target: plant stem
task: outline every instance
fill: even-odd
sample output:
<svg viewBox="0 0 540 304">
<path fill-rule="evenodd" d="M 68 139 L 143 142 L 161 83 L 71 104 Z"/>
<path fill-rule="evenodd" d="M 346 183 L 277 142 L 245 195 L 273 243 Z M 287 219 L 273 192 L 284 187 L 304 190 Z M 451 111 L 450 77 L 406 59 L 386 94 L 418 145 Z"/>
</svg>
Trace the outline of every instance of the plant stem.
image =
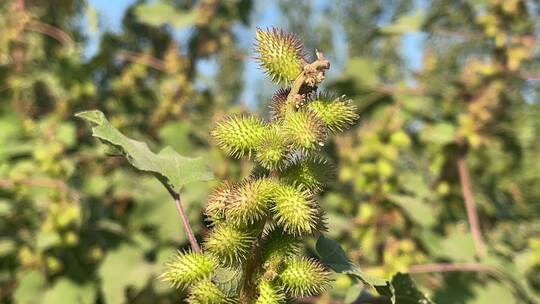
<svg viewBox="0 0 540 304">
<path fill-rule="evenodd" d="M 202 252 L 193 232 L 193 230 L 190 224 L 187 216 L 182 206 L 181 202 L 181 198 L 179 193 L 172 191 L 170 191 L 175 201 L 176 207 L 178 211 L 181 218 L 184 229 L 188 237 L 191 246 L 193 251 L 196 252 Z"/>
<path fill-rule="evenodd" d="M 407 272 L 412 273 L 420 273 L 443 272 L 489 272 L 496 273 L 498 272 L 496 268 L 490 265 L 475 263 L 436 263 L 432 264 L 427 264 L 413 265 L 408 268 Z"/>
<path fill-rule="evenodd" d="M 472 186 L 469 173 L 465 161 L 465 157 L 463 154 L 458 157 L 457 162 L 458 171 L 464 200 L 469 223 L 472 236 L 477 256 L 483 258 L 487 256 L 485 245 L 482 238 L 477 211 L 475 206 L 474 199 L 472 191 Z"/>
<path fill-rule="evenodd" d="M 251 303 L 255 300 L 256 296 L 256 274 L 260 272 L 261 262 L 261 249 L 260 247 L 262 239 L 262 235 L 266 221 L 262 221 L 261 225 L 257 230 L 257 238 L 252 248 L 252 255 L 247 260 L 244 269 L 244 279 L 240 293 L 240 297 L 241 303 Z"/>
<path fill-rule="evenodd" d="M 329 69 L 330 65 L 329 61 L 325 58 L 323 54 L 317 51 L 317 58 L 314 62 L 310 63 L 304 65 L 303 70 L 297 77 L 293 83 L 290 91 L 287 97 L 287 102 L 291 103 L 291 102 L 300 91 L 302 87 L 308 78 L 315 76 L 312 74 Z"/>
</svg>

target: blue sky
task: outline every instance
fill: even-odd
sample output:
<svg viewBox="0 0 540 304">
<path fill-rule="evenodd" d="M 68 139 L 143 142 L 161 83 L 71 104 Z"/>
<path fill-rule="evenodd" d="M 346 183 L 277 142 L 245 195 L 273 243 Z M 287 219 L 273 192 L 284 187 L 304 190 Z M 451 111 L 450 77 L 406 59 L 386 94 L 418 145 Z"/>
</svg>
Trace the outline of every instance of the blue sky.
<svg viewBox="0 0 540 304">
<path fill-rule="evenodd" d="M 277 1 L 254 1 L 255 5 L 252 17 L 252 26 L 248 29 L 239 27 L 235 29 L 242 47 L 249 50 L 254 40 L 254 31 L 256 27 L 267 27 L 275 25 L 283 24 L 277 5 Z M 135 2 L 134 0 L 88 0 L 90 6 L 98 12 L 99 20 L 100 30 L 105 31 L 117 31 L 120 29 L 123 16 L 125 11 L 128 6 Z M 415 70 L 420 68 L 422 63 L 422 45 L 426 35 L 419 33 L 409 33 L 402 36 L 402 47 L 401 51 L 411 69 Z M 255 103 L 260 86 L 266 84 L 263 80 L 264 76 L 253 60 L 248 60 L 244 76 L 245 84 L 245 88 L 240 101 L 252 105 Z M 99 41 L 99 34 L 93 34 L 90 38 L 86 51 L 86 56 L 89 57 L 96 51 Z M 211 75 L 215 70 L 215 62 L 209 61 L 200 61 L 198 68 L 204 74 Z M 323 0 L 314 0 L 315 9 L 321 9 L 330 2 Z M 332 66 L 337 67 L 332 70 L 334 74 L 339 71 L 339 64 Z M 182 33 L 177 33 L 177 38 L 182 39 Z M 335 43 L 340 43 L 340 37 L 337 37 Z M 422 6 L 423 0 L 416 1 Z"/>
</svg>

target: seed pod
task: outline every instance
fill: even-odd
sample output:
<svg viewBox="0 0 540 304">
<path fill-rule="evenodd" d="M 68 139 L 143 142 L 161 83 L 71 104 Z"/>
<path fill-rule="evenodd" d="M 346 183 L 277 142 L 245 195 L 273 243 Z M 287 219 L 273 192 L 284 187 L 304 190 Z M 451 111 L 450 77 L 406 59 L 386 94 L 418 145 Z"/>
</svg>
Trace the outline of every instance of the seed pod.
<svg viewBox="0 0 540 304">
<path fill-rule="evenodd" d="M 236 266 L 241 264 L 247 257 L 255 239 L 250 233 L 228 223 L 226 224 L 222 224 L 214 227 L 210 235 L 206 238 L 204 246 L 207 251 L 214 256 L 225 266 Z"/>
<path fill-rule="evenodd" d="M 280 228 L 274 228 L 273 230 L 267 233 L 261 245 L 263 267 L 265 271 L 264 275 L 267 279 L 272 280 L 276 277 L 281 268 L 283 261 L 298 254 L 300 250 L 300 243 L 298 238 L 286 233 Z"/>
<path fill-rule="evenodd" d="M 216 266 L 216 261 L 210 256 L 194 252 L 179 252 L 174 259 L 166 265 L 167 270 L 160 277 L 165 281 L 170 283 L 177 288 L 184 288 L 196 282 L 210 277 Z"/>
<path fill-rule="evenodd" d="M 327 288 L 329 284 L 329 274 L 320 263 L 314 260 L 303 257 L 297 257 L 288 260 L 285 262 L 285 266 L 283 270 L 279 275 L 279 281 L 281 282 L 287 293 L 294 297 L 310 296 L 319 294 Z"/>
<path fill-rule="evenodd" d="M 231 199 L 231 196 L 235 189 L 234 185 L 228 182 L 224 182 L 213 190 L 213 192 L 209 195 L 206 208 L 205 213 L 208 219 L 211 223 L 213 225 L 222 221 L 225 219 L 225 211 L 228 206 Z"/>
<path fill-rule="evenodd" d="M 256 50 L 260 64 L 272 81 L 278 84 L 288 84 L 295 80 L 302 71 L 302 61 L 304 56 L 302 43 L 293 35 L 277 29 L 273 28 L 268 30 L 257 29 L 256 34 Z"/>
<path fill-rule="evenodd" d="M 228 154 L 236 158 L 242 157 L 246 154 L 250 155 L 261 142 L 264 134 L 267 129 L 264 123 L 260 119 L 253 116 L 245 116 L 241 117 L 231 117 L 222 122 L 218 123 L 217 127 L 212 131 L 212 135 L 216 140 L 219 147 Z"/>
<path fill-rule="evenodd" d="M 263 168 L 270 170 L 276 169 L 280 165 L 284 162 L 287 155 L 289 151 L 289 146 L 286 139 L 283 135 L 278 128 L 273 127 L 268 129 L 265 133 L 264 137 L 260 145 L 257 147 L 255 159 Z"/>
<path fill-rule="evenodd" d="M 310 111 L 301 110 L 296 112 L 288 113 L 281 122 L 282 130 L 287 139 L 289 138 L 293 146 L 299 149 L 306 150 L 313 150 L 323 145 L 327 136 L 326 127 L 322 120 L 314 113 Z"/>
<path fill-rule="evenodd" d="M 307 190 L 303 190 L 297 187 L 285 184 L 282 184 L 275 188 L 274 199 L 275 204 L 273 208 L 274 214 L 277 224 L 283 228 L 288 233 L 295 235 L 299 235 L 312 233 L 315 229 L 317 225 L 317 218 L 318 212 L 313 201 L 311 194 Z"/>
<path fill-rule="evenodd" d="M 272 120 L 279 120 L 279 119 L 284 117 L 285 115 L 287 102 L 287 98 L 290 91 L 290 88 L 284 89 L 285 88 L 280 88 L 273 94 L 270 106 L 270 113 Z"/>
<path fill-rule="evenodd" d="M 255 304 L 277 304 L 286 303 L 286 296 L 282 288 L 271 282 L 265 280 L 261 280 L 258 285 L 258 297 Z"/>
<path fill-rule="evenodd" d="M 312 192 L 316 192 L 321 191 L 323 187 L 334 175 L 334 170 L 327 160 L 321 157 L 312 155 L 301 155 L 299 154 L 289 159 L 284 169 L 282 169 L 280 176 L 285 183 L 296 185 L 300 185 Z"/>
<path fill-rule="evenodd" d="M 249 180 L 242 183 L 231 193 L 229 206 L 225 215 L 237 225 L 243 225 L 252 224 L 262 219 L 267 214 L 275 185 L 275 182 L 266 178 L 260 178 L 262 179 Z"/>
<path fill-rule="evenodd" d="M 187 302 L 191 304 L 234 304 L 239 303 L 237 299 L 232 298 L 228 296 L 213 283 L 209 280 L 203 280 L 192 286 L 188 297 Z"/>
<path fill-rule="evenodd" d="M 314 96 L 308 104 L 308 108 L 315 112 L 326 125 L 326 126 L 330 131 L 335 133 L 351 126 L 358 118 L 356 111 L 356 106 L 352 104 L 351 100 L 347 100 L 342 97 L 334 98 L 329 95 L 320 94 L 318 96 Z"/>
</svg>

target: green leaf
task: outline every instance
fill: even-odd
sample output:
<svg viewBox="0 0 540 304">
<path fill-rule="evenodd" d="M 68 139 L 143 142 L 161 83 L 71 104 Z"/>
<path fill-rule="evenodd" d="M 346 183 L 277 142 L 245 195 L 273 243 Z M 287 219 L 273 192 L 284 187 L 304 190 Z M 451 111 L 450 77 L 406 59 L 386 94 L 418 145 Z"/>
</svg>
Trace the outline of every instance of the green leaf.
<svg viewBox="0 0 540 304">
<path fill-rule="evenodd" d="M 83 285 L 79 285 L 72 281 L 68 279 L 62 278 L 57 281 L 52 288 L 47 290 L 44 295 L 40 303 L 47 304 L 69 303 L 86 304 L 91 304 L 95 302 L 96 292 L 95 287 L 89 284 Z"/>
<path fill-rule="evenodd" d="M 388 282 L 382 279 L 372 277 L 367 275 L 357 266 L 350 261 L 341 247 L 337 242 L 322 235 L 318 239 L 316 245 L 316 250 L 322 263 L 326 265 L 336 272 L 341 273 L 348 274 L 359 280 L 369 286 L 386 286 Z"/>
<path fill-rule="evenodd" d="M 411 196 L 401 195 L 389 195 L 390 200 L 395 203 L 407 214 L 410 219 L 424 227 L 431 227 L 436 223 L 436 219 L 434 209 L 428 204 L 420 199 Z"/>
<path fill-rule="evenodd" d="M 229 296 L 235 295 L 239 290 L 242 277 L 239 269 L 227 268 L 217 268 L 214 273 L 213 279 L 212 280 L 223 292 Z"/>
<path fill-rule="evenodd" d="M 486 286 L 482 287 L 478 287 L 474 289 L 474 293 L 476 296 L 473 300 L 469 302 L 472 304 L 481 304 L 504 303 L 518 303 L 517 299 L 513 295 L 509 288 L 499 283 L 493 282 L 489 282 Z"/>
<path fill-rule="evenodd" d="M 191 158 L 182 156 L 169 147 L 166 147 L 157 154 L 153 153 L 144 142 L 134 140 L 127 137 L 114 128 L 101 111 L 86 111 L 75 114 L 76 116 L 95 125 L 92 129 L 93 136 L 98 138 L 107 144 L 122 151 L 129 162 L 136 168 L 142 171 L 154 173 L 163 184 L 168 188 L 178 193 L 183 185 L 198 181 L 207 181 L 212 179 L 213 175 L 202 158 Z"/>
<path fill-rule="evenodd" d="M 373 87 L 377 85 L 379 81 L 378 76 L 377 70 L 379 67 L 378 62 L 373 60 L 372 58 L 362 57 L 353 57 L 347 62 L 346 69 L 344 73 L 346 78 L 352 78 L 355 84 L 358 88 L 369 87 Z"/>
<path fill-rule="evenodd" d="M 422 140 L 433 143 L 442 145 L 450 142 L 454 140 L 455 127 L 451 123 L 442 122 L 436 124 L 432 126 L 428 126 L 422 130 L 420 136 Z"/>
<path fill-rule="evenodd" d="M 432 304 L 433 302 L 423 293 L 418 289 L 415 283 L 411 278 L 409 274 L 398 273 L 393 276 L 391 283 L 394 289 L 395 299 L 395 303 L 402 304 Z"/>
<path fill-rule="evenodd" d="M 102 288 L 106 303 L 125 303 L 124 295 L 126 288 L 133 287 L 137 290 L 141 289 L 153 275 L 156 270 L 154 266 L 146 262 L 144 258 L 144 251 L 139 247 L 131 245 L 122 245 L 107 255 L 98 270 L 99 275 L 102 279 Z"/>
<path fill-rule="evenodd" d="M 41 299 L 42 295 L 45 290 L 46 286 L 46 279 L 42 273 L 37 271 L 30 271 L 23 274 L 18 281 L 18 284 L 13 296 L 15 303 L 21 303 L 28 304 L 41 303 Z"/>
<path fill-rule="evenodd" d="M 418 32 L 421 28 L 425 18 L 425 11 L 419 10 L 412 14 L 403 16 L 397 19 L 393 24 L 386 26 L 380 28 L 380 31 L 387 34 L 403 34 L 413 32 Z"/>
<path fill-rule="evenodd" d="M 168 23 L 177 28 L 181 28 L 193 25 L 197 19 L 197 15 L 195 10 L 189 11 L 182 11 L 165 2 L 158 2 L 154 3 L 144 4 L 135 7 L 135 15 L 139 21 L 154 26 L 161 26 Z"/>
<path fill-rule="evenodd" d="M 440 251 L 434 253 L 435 255 L 453 260 L 454 261 L 467 262 L 471 262 L 475 260 L 475 256 L 476 254 L 472 237 L 470 233 L 453 232 L 445 239 L 440 242 Z"/>
<path fill-rule="evenodd" d="M 185 154 L 191 153 L 195 150 L 191 142 L 189 137 L 191 128 L 187 123 L 176 122 L 172 122 L 164 125 L 159 131 L 159 137 L 161 141 L 165 144 L 170 146 L 176 151 L 180 153 Z"/>
</svg>

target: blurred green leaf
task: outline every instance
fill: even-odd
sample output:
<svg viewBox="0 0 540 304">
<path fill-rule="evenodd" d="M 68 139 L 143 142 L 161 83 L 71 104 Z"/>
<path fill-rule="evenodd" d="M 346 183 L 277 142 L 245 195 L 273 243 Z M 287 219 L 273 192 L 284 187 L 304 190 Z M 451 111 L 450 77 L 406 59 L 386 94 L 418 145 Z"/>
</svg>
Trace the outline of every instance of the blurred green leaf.
<svg viewBox="0 0 540 304">
<path fill-rule="evenodd" d="M 432 126 L 428 126 L 423 129 L 420 136 L 425 141 L 442 145 L 450 142 L 454 140 L 455 132 L 455 128 L 451 123 L 441 122 L 443 123 L 438 123 Z"/>
<path fill-rule="evenodd" d="M 159 131 L 159 136 L 163 144 L 170 146 L 179 153 L 183 154 L 188 155 L 194 151 L 194 147 L 190 141 L 189 134 L 191 129 L 189 125 L 179 122 L 172 122 L 163 126 Z"/>
<path fill-rule="evenodd" d="M 38 304 L 42 303 L 41 301 L 43 293 L 46 287 L 46 279 L 42 273 L 38 271 L 33 270 L 25 273 L 19 278 L 17 287 L 15 290 L 13 297 L 16 303 L 33 304 Z"/>
<path fill-rule="evenodd" d="M 345 72 L 345 76 L 353 79 L 357 88 L 373 87 L 377 85 L 379 81 L 377 74 L 378 63 L 370 58 L 356 57 L 352 57 L 347 63 Z"/>
<path fill-rule="evenodd" d="M 466 262 L 467 261 L 474 261 L 476 254 L 474 244 L 472 237 L 470 233 L 454 232 L 440 242 L 440 250 L 433 253 L 438 256 L 447 258 L 456 261 Z"/>
<path fill-rule="evenodd" d="M 425 12 L 421 10 L 418 10 L 411 14 L 403 16 L 396 20 L 394 23 L 380 28 L 380 31 L 387 34 L 403 34 L 412 32 L 416 32 L 420 30 L 423 24 L 425 17 Z"/>
<path fill-rule="evenodd" d="M 161 26 L 168 23 L 177 28 L 181 28 L 193 25 L 197 19 L 197 14 L 195 10 L 189 11 L 182 11 L 163 1 L 153 3 L 141 4 L 135 8 L 135 14 L 140 21 L 153 26 Z"/>
<path fill-rule="evenodd" d="M 115 250 L 109 252 L 97 271 L 102 279 L 102 289 L 107 303 L 125 303 L 125 296 L 126 288 L 131 286 L 139 290 L 153 277 L 155 267 L 145 261 L 143 249 L 135 246 L 124 244 L 119 247 Z"/>
<path fill-rule="evenodd" d="M 390 200 L 398 205 L 414 222 L 419 224 L 427 228 L 432 226 L 437 222 L 436 214 L 434 210 L 428 203 L 424 202 L 420 199 L 411 196 L 401 195 L 389 195 Z"/>
<path fill-rule="evenodd" d="M 58 279 L 52 287 L 45 292 L 43 298 L 40 303 L 47 304 L 69 303 L 86 304 L 90 304 L 95 303 L 96 293 L 95 287 L 89 284 L 83 285 L 79 285 L 72 281 L 68 279 Z"/>
<path fill-rule="evenodd" d="M 517 298 L 516 300 L 511 291 L 507 287 L 502 284 L 492 281 L 484 286 L 477 286 L 474 290 L 475 298 L 469 303 L 474 304 L 482 304 L 505 303 L 518 303 Z"/>
</svg>

